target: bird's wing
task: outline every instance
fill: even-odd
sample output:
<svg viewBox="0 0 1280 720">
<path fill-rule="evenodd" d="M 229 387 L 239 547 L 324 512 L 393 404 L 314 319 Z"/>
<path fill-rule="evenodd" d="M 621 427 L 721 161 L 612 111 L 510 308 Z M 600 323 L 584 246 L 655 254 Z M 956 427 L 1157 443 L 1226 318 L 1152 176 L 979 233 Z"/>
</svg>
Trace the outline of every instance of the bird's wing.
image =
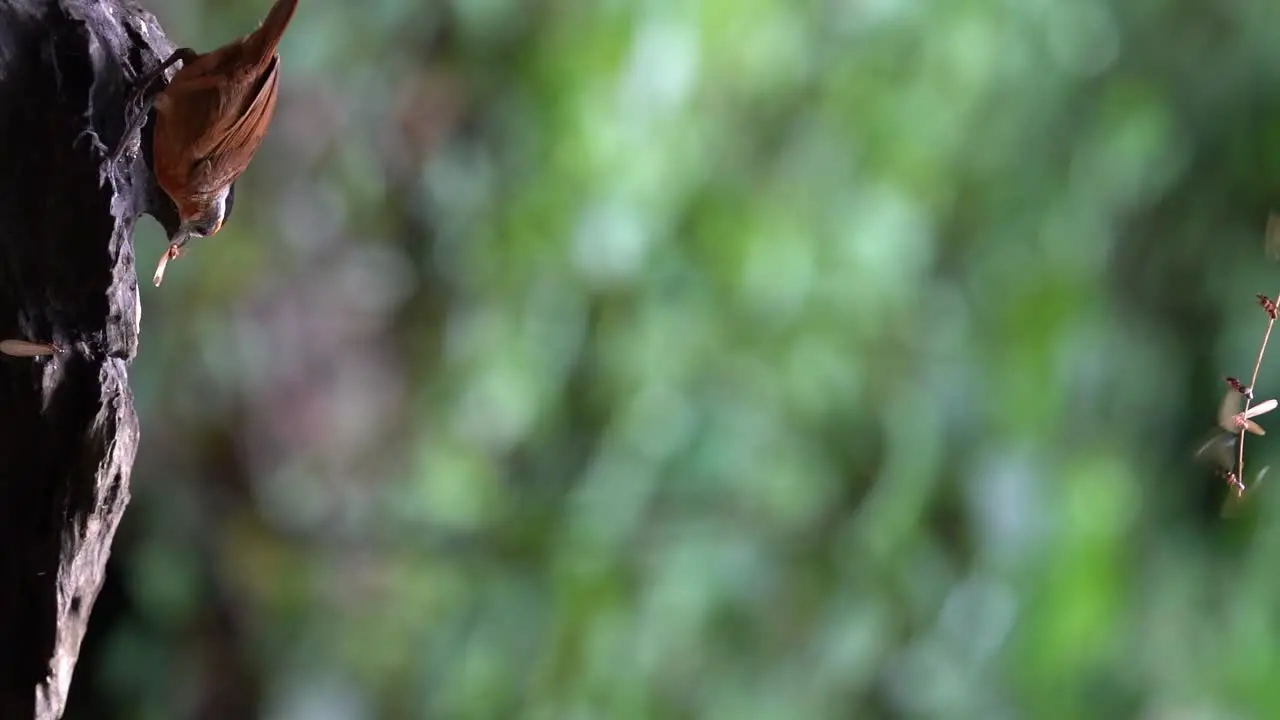
<svg viewBox="0 0 1280 720">
<path fill-rule="evenodd" d="M 273 113 L 278 93 L 279 57 L 275 56 L 257 83 L 257 91 L 242 109 L 227 108 L 215 115 L 213 126 L 199 138 L 192 149 L 194 157 L 200 158 L 196 172 L 207 172 L 210 177 L 200 179 L 203 187 L 219 187 L 229 184 L 244 170 L 260 145 Z"/>
</svg>

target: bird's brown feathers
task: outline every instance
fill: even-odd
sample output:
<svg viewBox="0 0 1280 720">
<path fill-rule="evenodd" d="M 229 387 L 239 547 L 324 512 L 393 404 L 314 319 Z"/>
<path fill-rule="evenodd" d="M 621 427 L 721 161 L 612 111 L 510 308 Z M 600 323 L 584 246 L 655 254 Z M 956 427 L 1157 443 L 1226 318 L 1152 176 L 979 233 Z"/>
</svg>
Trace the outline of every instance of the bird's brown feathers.
<svg viewBox="0 0 1280 720">
<path fill-rule="evenodd" d="M 297 0 L 277 0 L 259 28 L 252 33 L 223 47 L 184 63 L 156 100 L 157 119 L 154 141 L 156 158 L 185 158 L 179 166 L 156 167 L 157 180 L 178 204 L 181 214 L 185 205 L 201 198 L 180 198 L 173 191 L 178 188 L 225 188 L 244 171 L 260 145 L 276 105 L 280 60 L 275 50 L 295 10 Z"/>
</svg>

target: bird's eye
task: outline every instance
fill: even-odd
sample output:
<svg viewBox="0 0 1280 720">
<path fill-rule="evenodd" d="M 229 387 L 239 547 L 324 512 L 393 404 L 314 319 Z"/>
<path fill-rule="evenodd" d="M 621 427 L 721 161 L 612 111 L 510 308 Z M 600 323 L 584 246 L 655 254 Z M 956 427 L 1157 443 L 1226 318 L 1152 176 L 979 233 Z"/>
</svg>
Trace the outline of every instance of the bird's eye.
<svg viewBox="0 0 1280 720">
<path fill-rule="evenodd" d="M 208 237 L 217 229 L 218 225 L 215 220 L 204 220 L 191 224 L 190 229 L 192 234 L 202 237 Z"/>
</svg>

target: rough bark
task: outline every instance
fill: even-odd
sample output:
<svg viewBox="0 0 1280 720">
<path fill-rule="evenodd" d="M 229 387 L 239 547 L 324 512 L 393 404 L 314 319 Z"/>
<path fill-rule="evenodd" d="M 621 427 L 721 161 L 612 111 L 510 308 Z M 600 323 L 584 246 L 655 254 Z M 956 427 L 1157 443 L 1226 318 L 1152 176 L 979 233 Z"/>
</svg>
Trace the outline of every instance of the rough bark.
<svg viewBox="0 0 1280 720">
<path fill-rule="evenodd" d="M 137 284 L 131 243 L 134 220 L 149 211 L 172 229 L 173 210 L 158 196 L 143 159 L 130 152 L 117 168 L 106 167 L 107 148 L 121 141 L 129 82 L 172 50 L 153 16 L 132 3 L 114 0 L 0 0 L 0 337 L 55 342 L 64 350 L 53 358 L 32 360 L 0 356 L 0 718 L 60 718 L 91 609 L 101 586 L 112 539 L 129 498 L 129 477 L 140 434 L 126 370 L 137 349 Z"/>
</svg>

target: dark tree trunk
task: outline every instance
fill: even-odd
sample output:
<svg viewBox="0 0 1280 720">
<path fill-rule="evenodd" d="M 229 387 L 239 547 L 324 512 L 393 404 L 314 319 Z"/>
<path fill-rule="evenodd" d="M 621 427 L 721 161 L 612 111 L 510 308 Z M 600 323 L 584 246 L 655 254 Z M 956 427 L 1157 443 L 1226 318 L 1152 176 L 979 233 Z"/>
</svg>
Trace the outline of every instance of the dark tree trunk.
<svg viewBox="0 0 1280 720">
<path fill-rule="evenodd" d="M 60 718 L 90 612 L 102 583 L 111 542 L 129 497 L 129 477 L 140 434 L 126 370 L 137 349 L 137 285 L 131 241 L 134 221 L 141 213 L 155 210 L 165 226 L 172 226 L 172 209 L 160 201 L 143 160 L 130 151 L 115 169 L 106 165 L 107 146 L 114 148 L 124 127 L 128 82 L 172 49 L 152 16 L 130 2 L 105 0 L 0 0 L 0 337 L 55 343 L 63 349 L 56 357 L 33 360 L 0 356 L 0 719 Z"/>
</svg>

